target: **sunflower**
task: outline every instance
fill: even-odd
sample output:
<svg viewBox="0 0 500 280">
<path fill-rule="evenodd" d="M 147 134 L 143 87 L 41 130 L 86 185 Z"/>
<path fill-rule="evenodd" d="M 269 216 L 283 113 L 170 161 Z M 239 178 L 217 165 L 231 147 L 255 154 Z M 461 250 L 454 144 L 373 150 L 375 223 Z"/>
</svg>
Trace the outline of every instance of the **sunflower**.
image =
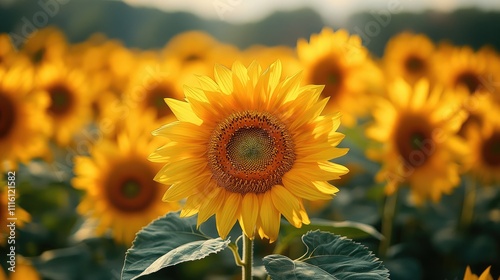
<svg viewBox="0 0 500 280">
<path fill-rule="evenodd" d="M 367 128 L 366 132 L 368 137 L 382 143 L 381 150 L 368 150 L 368 157 L 378 161 L 383 161 L 383 166 L 376 178 L 379 181 L 387 181 L 386 192 L 389 196 L 394 193 L 400 185 L 407 183 L 411 186 L 413 200 L 418 204 L 429 198 L 435 202 L 439 201 L 442 194 L 448 194 L 460 182 L 459 171 L 459 159 L 464 158 L 468 150 L 463 140 L 455 135 L 467 115 L 461 106 L 461 101 L 454 96 L 452 92 L 436 88 L 430 90 L 428 80 L 418 81 L 413 88 L 402 80 L 398 80 L 388 87 L 389 99 L 380 99 L 374 112 L 375 123 Z"/>
<path fill-rule="evenodd" d="M 60 60 L 66 53 L 68 46 L 65 35 L 56 27 L 51 26 L 36 31 L 29 37 L 21 48 L 21 52 L 27 55 L 31 59 L 34 64 L 39 65 L 43 64 L 47 62 L 55 62 Z"/>
<path fill-rule="evenodd" d="M 423 34 L 414 34 L 409 32 L 405 32 L 392 37 L 391 39 L 387 44 L 384 52 L 383 61 L 383 65 L 386 73 L 389 80 L 392 81 L 401 76 L 407 83 L 413 84 L 418 80 L 429 75 L 430 74 L 432 59 L 435 47 L 433 43 L 428 37 Z"/>
<path fill-rule="evenodd" d="M 168 41 L 162 51 L 162 55 L 166 61 L 174 62 L 179 64 L 182 71 L 189 73 L 195 73 L 207 75 L 211 75 L 212 65 L 217 62 L 217 63 L 229 66 L 233 63 L 235 57 L 239 56 L 239 50 L 235 47 L 231 45 L 221 43 L 209 34 L 202 31 L 193 30 L 193 31 L 184 32 L 176 35 Z M 191 79 L 189 83 L 194 82 Z"/>
<path fill-rule="evenodd" d="M 42 92 L 32 92 L 33 78 L 33 68 L 28 64 L 19 62 L 8 69 L 0 66 L 0 163 L 7 165 L 2 167 L 7 170 L 16 169 L 18 161 L 25 163 L 35 157 L 43 155 L 46 151 L 44 146 L 50 130 L 50 123 L 45 113 L 45 111 L 49 104 L 48 96 Z"/>
<path fill-rule="evenodd" d="M 90 100 L 85 97 L 88 93 L 85 75 L 77 69 L 72 68 L 60 63 L 47 64 L 40 67 L 37 73 L 36 89 L 43 91 L 50 97 L 50 104 L 47 109 L 47 113 L 52 121 L 54 128 L 52 138 L 61 146 L 65 146 L 69 144 L 73 136 L 82 130 L 83 126 L 90 120 L 91 114 Z"/>
<path fill-rule="evenodd" d="M 77 208 L 79 213 L 97 220 L 97 234 L 102 235 L 111 228 L 113 237 L 117 242 L 130 244 L 134 238 L 136 232 L 153 220 L 167 212 L 178 208 L 176 203 L 170 203 L 167 208 L 161 200 L 162 194 L 166 187 L 153 181 L 153 177 L 160 170 L 161 165 L 150 162 L 146 158 L 151 150 L 159 147 L 158 142 L 148 133 L 154 123 L 154 115 L 150 112 L 139 114 L 130 114 L 127 120 L 128 125 L 117 135 L 117 140 L 113 141 L 103 138 L 93 146 L 89 157 L 79 156 L 75 158 L 74 172 L 76 176 L 72 181 L 73 187 L 86 191 L 86 195 Z"/>
<path fill-rule="evenodd" d="M 493 278 L 490 274 L 490 269 L 491 267 L 486 268 L 483 272 L 479 277 L 471 272 L 470 268 L 471 267 L 467 266 L 463 280 L 493 280 Z"/>
<path fill-rule="evenodd" d="M 283 70 L 282 77 L 284 78 L 292 75 L 303 69 L 302 68 L 297 58 L 296 51 L 288 46 L 275 46 L 271 47 L 259 45 L 254 45 L 244 50 L 241 54 L 241 58 L 242 62 L 246 65 L 250 64 L 254 60 L 259 62 L 263 67 L 267 67 L 279 59 L 283 66 Z"/>
<path fill-rule="evenodd" d="M 158 119 L 169 117 L 173 117 L 171 110 L 165 105 L 164 98 L 173 98 L 180 99 L 183 97 L 181 83 L 184 78 L 180 73 L 180 68 L 175 63 L 158 63 L 157 60 L 146 59 L 138 63 L 137 70 L 131 74 L 130 83 L 125 92 L 123 99 L 124 105 L 131 108 L 138 107 L 140 111 L 152 110 Z"/>
<path fill-rule="evenodd" d="M 471 47 L 456 47 L 444 44 L 438 47 L 434 60 L 433 75 L 437 83 L 443 84 L 446 87 L 452 89 L 461 88 L 465 88 L 471 95 L 481 90 L 485 90 L 491 93 L 499 92 L 500 88 L 498 84 L 500 77 L 498 72 L 500 63 L 500 59 L 492 52 L 488 49 L 482 49 L 476 52 Z"/>
<path fill-rule="evenodd" d="M 343 116 L 343 124 L 350 126 L 354 125 L 357 117 L 362 116 L 366 114 L 369 100 L 367 93 L 372 93 L 378 91 L 382 77 L 381 72 L 372 61 L 366 48 L 362 46 L 360 37 L 356 35 L 349 35 L 347 31 L 343 30 L 339 30 L 335 32 L 328 28 L 324 28 L 320 34 L 312 34 L 309 44 L 305 39 L 300 39 L 297 44 L 297 49 L 298 57 L 304 68 L 305 76 L 305 83 L 320 84 L 325 85 L 325 89 L 323 90 L 322 97 L 331 97 L 325 111 L 332 112 L 340 111 Z"/>
<path fill-rule="evenodd" d="M 483 114 L 474 125 L 469 125 L 465 135 L 471 150 L 471 154 L 468 158 L 468 166 L 477 179 L 486 184 L 492 184 L 496 182 L 500 182 L 500 121 L 492 114 Z M 496 116 L 500 110 L 496 107 Z"/>
<path fill-rule="evenodd" d="M 218 234 L 224 239 L 237 221 L 248 238 L 254 238 L 256 230 L 261 237 L 275 241 L 279 231 L 281 213 L 295 228 L 310 222 L 303 205 L 303 200 L 331 199 L 338 189 L 327 182 L 349 172 L 346 168 L 328 160 L 344 155 L 348 150 L 335 147 L 345 136 L 335 131 L 340 124 L 340 114 L 320 115 L 328 99 L 318 101 L 323 86 L 300 86 L 301 79 L 299 74 L 280 80 L 282 69 L 281 63 L 277 61 L 264 71 L 255 61 L 247 69 L 239 62 L 234 63 L 231 70 L 221 65 L 214 67 L 215 81 L 207 77 L 199 77 L 200 88 L 185 86 L 186 102 L 170 99 L 165 100 L 179 121 L 165 125 L 154 131 L 153 135 L 167 137 L 170 141 L 150 155 L 150 161 L 167 163 L 154 179 L 170 186 L 163 198 L 164 201 L 176 201 L 187 197 L 181 216 L 186 217 L 198 213 L 197 226 L 215 214 Z"/>
</svg>

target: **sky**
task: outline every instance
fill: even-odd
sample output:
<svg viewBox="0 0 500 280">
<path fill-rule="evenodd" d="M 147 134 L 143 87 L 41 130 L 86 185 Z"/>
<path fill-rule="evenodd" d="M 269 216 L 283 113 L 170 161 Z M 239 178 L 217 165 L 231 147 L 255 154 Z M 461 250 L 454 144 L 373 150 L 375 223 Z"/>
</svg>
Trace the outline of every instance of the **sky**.
<svg viewBox="0 0 500 280">
<path fill-rule="evenodd" d="M 346 0 L 229 0 L 122 0 L 132 5 L 147 6 L 156 7 L 168 11 L 184 11 L 193 13 L 203 18 L 208 19 L 221 20 L 233 23 L 241 23 L 257 21 L 276 11 L 284 11 L 293 10 L 304 7 L 309 7 L 317 11 L 327 23 L 341 23 L 354 13 L 362 11 L 369 11 L 375 13 L 396 13 L 404 11 L 419 11 L 430 9 L 441 11 L 451 11 L 463 7 L 476 7 L 485 10 L 500 10 L 500 1 L 496 0 Z"/>
</svg>

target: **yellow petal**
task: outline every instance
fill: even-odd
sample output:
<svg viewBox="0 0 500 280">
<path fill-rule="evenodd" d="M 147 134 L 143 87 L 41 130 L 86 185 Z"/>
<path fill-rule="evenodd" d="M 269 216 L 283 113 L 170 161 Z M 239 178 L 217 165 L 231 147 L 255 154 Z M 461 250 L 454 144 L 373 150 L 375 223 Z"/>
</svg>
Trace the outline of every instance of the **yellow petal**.
<svg viewBox="0 0 500 280">
<path fill-rule="evenodd" d="M 197 226 L 201 225 L 204 222 L 217 212 L 225 202 L 225 192 L 222 188 L 215 185 L 211 184 L 197 197 L 201 203 L 199 212 L 197 220 Z"/>
<path fill-rule="evenodd" d="M 279 212 L 281 212 L 283 215 L 290 223 L 296 227 L 301 227 L 302 223 L 301 217 L 299 217 L 300 208 L 299 203 L 296 197 L 289 192 L 286 188 L 280 185 L 274 185 L 270 191 L 273 204 Z"/>
<path fill-rule="evenodd" d="M 203 122 L 202 121 L 193 111 L 189 103 L 174 99 L 168 98 L 166 98 L 165 101 L 167 104 L 179 121 L 188 122 L 198 125 L 199 125 Z"/>
<path fill-rule="evenodd" d="M 320 190 L 317 187 L 313 182 L 302 179 L 297 173 L 292 172 L 288 172 L 282 178 L 284 186 L 292 193 L 296 196 L 309 200 L 325 200 L 332 199 L 332 195 L 338 190 L 332 186 L 328 191 L 324 192 L 324 189 Z"/>
<path fill-rule="evenodd" d="M 271 191 L 268 191 L 260 196 L 261 201 L 260 203 L 261 207 L 259 219 L 260 218 L 261 229 L 259 227 L 259 234 L 262 238 L 266 237 L 270 239 L 270 242 L 274 242 L 277 238 L 279 233 L 280 223 L 280 213 L 273 204 L 271 195 Z"/>
<path fill-rule="evenodd" d="M 251 239 L 253 239 L 255 231 L 256 223 L 258 216 L 259 212 L 259 202 L 256 193 L 248 193 L 243 196 L 241 214 L 239 219 L 240 225 L 245 234 Z"/>
<path fill-rule="evenodd" d="M 219 86 L 222 92 L 226 94 L 230 94 L 233 92 L 232 75 L 231 70 L 224 66 L 219 64 L 216 64 L 214 68 L 214 77 L 216 82 Z"/>
<path fill-rule="evenodd" d="M 240 204 L 242 199 L 241 194 L 237 193 L 228 192 L 225 197 L 223 204 L 216 213 L 216 226 L 219 234 L 221 238 L 225 239 L 232 228 L 236 222 L 236 221 L 240 214 Z"/>
</svg>

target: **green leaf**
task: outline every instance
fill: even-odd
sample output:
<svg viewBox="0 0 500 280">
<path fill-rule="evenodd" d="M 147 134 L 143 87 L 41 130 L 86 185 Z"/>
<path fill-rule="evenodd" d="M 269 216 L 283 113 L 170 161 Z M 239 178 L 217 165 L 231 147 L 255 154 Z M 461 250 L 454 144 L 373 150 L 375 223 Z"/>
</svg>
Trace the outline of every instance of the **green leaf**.
<svg viewBox="0 0 500 280">
<path fill-rule="evenodd" d="M 154 221 L 140 231 L 137 235 L 131 248 L 127 251 L 124 266 L 122 272 L 122 279 L 127 280 L 132 280 L 158 271 L 161 269 L 175 265 L 184 262 L 202 259 L 210 254 L 219 252 L 227 247 L 230 241 L 219 238 L 214 239 L 205 235 L 196 228 L 196 217 L 184 218 L 179 218 L 179 212 L 170 213 Z"/>
<path fill-rule="evenodd" d="M 280 238 L 275 250 L 276 253 L 282 253 L 292 240 L 312 230 L 319 230 L 333 233 L 348 237 L 346 238 L 357 239 L 372 237 L 379 240 L 383 239 L 383 235 L 371 226 L 366 224 L 350 221 L 335 222 L 333 221 L 321 219 L 311 219 L 311 223 L 308 225 L 304 225 L 300 228 L 296 228 L 288 223 L 282 223 L 282 238 Z"/>
<path fill-rule="evenodd" d="M 267 256 L 263 259 L 264 265 L 271 278 L 276 280 L 285 279 L 341 279 L 356 280 L 369 279 L 378 280 L 389 279 L 389 272 L 383 265 L 367 248 L 362 245 L 344 237 L 327 232 L 317 231 L 311 231 L 302 236 L 302 240 L 307 248 L 306 254 L 299 260 L 294 261 L 282 255 L 273 255 Z"/>
</svg>

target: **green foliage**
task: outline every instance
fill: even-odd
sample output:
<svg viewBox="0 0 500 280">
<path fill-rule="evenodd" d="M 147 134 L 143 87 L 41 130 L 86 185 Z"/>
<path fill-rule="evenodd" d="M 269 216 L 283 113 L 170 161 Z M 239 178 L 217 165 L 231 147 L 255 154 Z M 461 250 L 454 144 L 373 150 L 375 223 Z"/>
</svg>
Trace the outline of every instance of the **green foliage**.
<svg viewBox="0 0 500 280">
<path fill-rule="evenodd" d="M 128 250 L 125 259 L 125 263 L 122 272 L 122 279 L 126 280 L 137 279 L 143 276 L 152 274 L 164 268 L 176 265 L 184 262 L 198 260 L 203 258 L 213 253 L 217 253 L 226 248 L 230 241 L 219 238 L 214 239 L 204 234 L 196 228 L 196 217 L 184 218 L 179 218 L 179 212 L 170 213 L 154 221 L 140 231 L 137 235 L 132 247 Z"/>
<path fill-rule="evenodd" d="M 306 254 L 299 260 L 294 261 L 282 255 L 271 255 L 267 256 L 263 259 L 265 267 L 271 278 L 276 280 L 285 279 L 347 279 L 351 280 L 364 279 L 389 279 L 389 272 L 377 258 L 364 246 L 349 239 L 327 232 L 317 230 L 309 232 L 302 237 L 303 242 L 307 248 Z"/>
</svg>

